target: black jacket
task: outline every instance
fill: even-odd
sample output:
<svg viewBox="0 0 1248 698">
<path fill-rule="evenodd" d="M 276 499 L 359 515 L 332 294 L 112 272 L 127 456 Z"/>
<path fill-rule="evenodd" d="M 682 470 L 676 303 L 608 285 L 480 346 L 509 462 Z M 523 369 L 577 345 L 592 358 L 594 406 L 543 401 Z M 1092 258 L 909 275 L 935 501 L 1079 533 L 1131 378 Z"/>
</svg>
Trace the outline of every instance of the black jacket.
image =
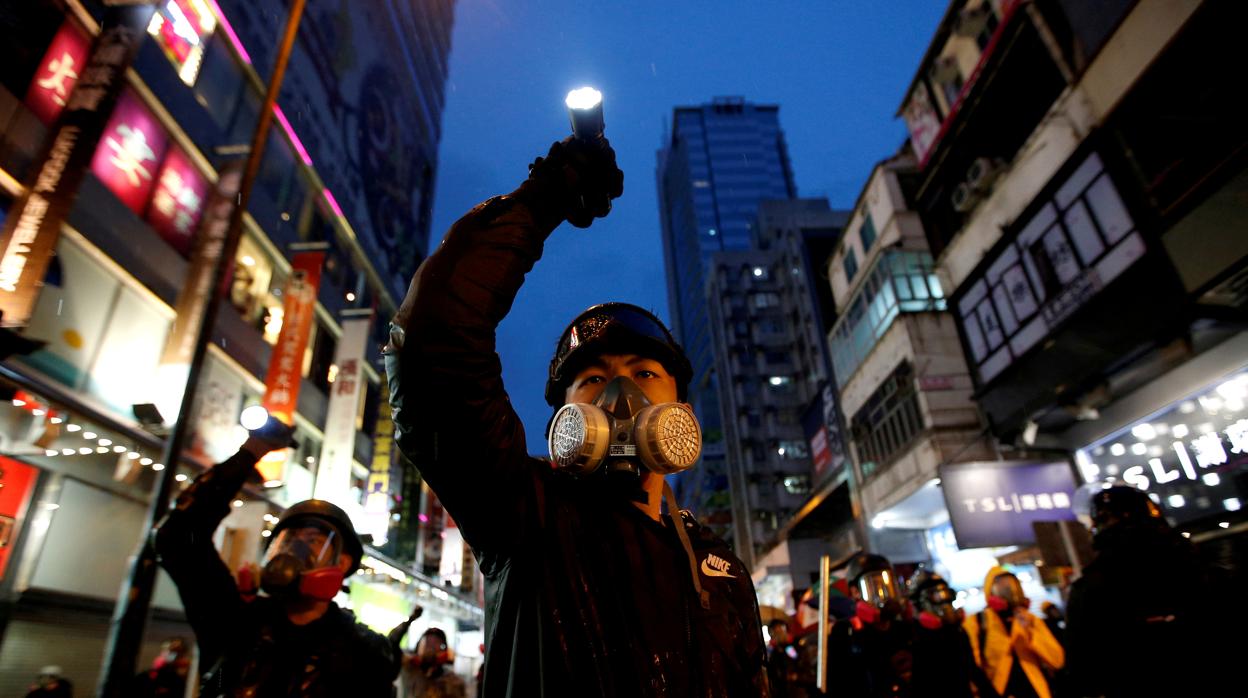
<svg viewBox="0 0 1248 698">
<path fill-rule="evenodd" d="M 1076 687 L 1085 695 L 1116 697 L 1235 695 L 1232 685 L 1242 687 L 1242 659 L 1244 651 L 1242 589 L 1233 589 L 1220 571 L 1205 564 L 1187 540 L 1163 525 L 1117 525 L 1096 537 L 1098 554 L 1072 586 L 1067 607 L 1067 665 Z"/>
<path fill-rule="evenodd" d="M 352 696 L 389 698 L 400 662 L 388 640 L 356 622 L 352 614 L 333 603 L 323 617 L 302 627 L 291 624 L 280 602 L 265 596 L 245 603 L 230 572 L 213 545 L 212 536 L 256 461 L 255 456 L 242 451 L 205 473 L 180 495 L 177 506 L 160 525 L 155 542 L 161 563 L 178 587 L 179 594 L 200 648 L 200 666 L 205 675 L 201 696 L 312 697 Z"/>
<path fill-rule="evenodd" d="M 548 462 L 529 456 L 522 426 L 503 387 L 494 334 L 555 224 L 530 180 L 514 195 L 487 200 L 454 225 L 436 252 L 423 263 L 395 320 L 386 359 L 397 441 L 458 524 L 485 576 L 486 618 L 484 696 L 766 696 L 765 652 L 754 591 L 748 571 L 723 543 L 687 516 L 681 517 L 693 547 L 701 583 L 710 595 L 709 608 L 703 609 L 692 587 L 690 562 L 674 537 L 669 517 L 660 526 L 600 482 L 577 481 L 552 471 Z"/>
</svg>

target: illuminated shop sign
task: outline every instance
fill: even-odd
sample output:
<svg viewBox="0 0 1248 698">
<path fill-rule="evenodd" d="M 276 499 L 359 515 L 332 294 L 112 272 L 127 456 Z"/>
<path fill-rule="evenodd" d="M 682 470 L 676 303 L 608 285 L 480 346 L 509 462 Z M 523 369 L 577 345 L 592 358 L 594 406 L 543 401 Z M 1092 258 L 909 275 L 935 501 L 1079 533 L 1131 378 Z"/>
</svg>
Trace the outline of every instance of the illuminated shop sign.
<svg viewBox="0 0 1248 698">
<path fill-rule="evenodd" d="M 216 20 L 205 0 L 169 0 L 161 4 L 148 27 L 148 31 L 177 70 L 180 78 L 188 86 L 194 84 L 202 62 L 205 44 L 216 26 Z"/>
<path fill-rule="evenodd" d="M 940 466 L 941 486 L 959 548 L 972 548 L 1035 544 L 1032 523 L 1042 521 L 1075 520 L 1072 506 L 1076 484 L 1069 462 L 1046 463 L 1014 462 L 975 462 Z"/>
<path fill-rule="evenodd" d="M 45 125 L 51 125 L 65 107 L 70 94 L 85 64 L 90 46 L 89 39 L 68 20 L 63 23 L 43 57 L 26 93 L 25 103 Z"/>
<path fill-rule="evenodd" d="M 146 215 L 147 220 L 159 234 L 185 256 L 189 254 L 195 230 L 201 215 L 209 187 L 208 183 L 179 147 L 171 147 L 160 170 Z"/>
<path fill-rule="evenodd" d="M 167 137 L 158 122 L 133 91 L 127 89 L 122 94 L 101 138 L 92 162 L 91 171 L 124 203 L 137 214 L 142 214 L 157 180 L 160 165 L 167 147 Z"/>
<path fill-rule="evenodd" d="M 1240 510 L 1242 495 L 1235 481 L 1248 464 L 1248 371 L 1230 377 L 1209 390 L 1172 404 L 1161 412 L 1077 451 L 1076 460 L 1086 482 L 1122 482 L 1147 492 L 1163 509 L 1167 516 L 1178 522 Z"/>
</svg>

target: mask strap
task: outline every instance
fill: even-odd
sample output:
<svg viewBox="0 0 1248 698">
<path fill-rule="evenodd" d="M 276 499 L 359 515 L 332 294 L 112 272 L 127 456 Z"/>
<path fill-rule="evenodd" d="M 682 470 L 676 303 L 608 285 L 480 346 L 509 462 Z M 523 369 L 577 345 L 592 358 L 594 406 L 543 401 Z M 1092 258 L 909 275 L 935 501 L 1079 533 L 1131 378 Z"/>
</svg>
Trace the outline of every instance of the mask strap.
<svg viewBox="0 0 1248 698">
<path fill-rule="evenodd" d="M 663 486 L 663 493 L 667 506 L 669 515 L 689 562 L 693 584 L 698 595 L 702 608 L 709 610 L 710 606 L 709 595 L 702 587 L 698 575 L 698 570 L 691 544 L 687 535 L 683 519 L 675 500 L 673 491 L 665 480 Z"/>
</svg>

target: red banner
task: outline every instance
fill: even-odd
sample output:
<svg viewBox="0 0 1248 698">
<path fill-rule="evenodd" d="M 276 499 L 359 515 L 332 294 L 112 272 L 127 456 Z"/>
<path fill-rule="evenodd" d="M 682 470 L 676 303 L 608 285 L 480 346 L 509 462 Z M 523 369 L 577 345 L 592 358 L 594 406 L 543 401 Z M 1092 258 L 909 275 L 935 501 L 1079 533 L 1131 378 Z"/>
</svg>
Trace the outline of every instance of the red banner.
<svg viewBox="0 0 1248 698">
<path fill-rule="evenodd" d="M 314 318 L 314 311 L 325 252 L 298 252 L 292 261 L 292 273 L 284 291 L 283 320 L 277 343 L 273 350 L 265 382 L 266 388 L 262 404 L 272 416 L 290 425 L 296 410 L 301 381 L 303 360 Z M 271 481 L 280 481 L 286 457 L 285 453 L 277 452 L 262 460 L 258 467 L 265 479 Z"/>
<path fill-rule="evenodd" d="M 163 128 L 133 91 L 126 89 L 119 99 L 98 146 L 91 165 L 92 172 L 136 214 L 142 214 L 155 184 L 159 166 L 164 156 L 168 140 Z"/>
<path fill-rule="evenodd" d="M 24 518 L 29 496 L 34 484 L 37 472 L 35 468 L 15 460 L 0 456 L 0 579 L 4 578 L 9 555 L 17 540 L 18 525 Z"/>
<path fill-rule="evenodd" d="M 169 150 L 161 169 L 146 215 L 147 220 L 158 233 L 184 256 L 188 256 L 191 250 L 194 231 L 200 218 L 209 189 L 209 184 L 179 147 L 173 146 Z"/>
</svg>

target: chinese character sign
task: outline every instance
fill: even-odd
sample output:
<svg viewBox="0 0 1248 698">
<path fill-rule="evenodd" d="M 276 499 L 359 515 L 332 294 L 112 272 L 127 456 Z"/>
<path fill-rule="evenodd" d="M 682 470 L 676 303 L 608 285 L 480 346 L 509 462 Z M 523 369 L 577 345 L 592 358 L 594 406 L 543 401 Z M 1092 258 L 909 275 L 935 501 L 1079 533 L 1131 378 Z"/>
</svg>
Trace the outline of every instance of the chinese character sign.
<svg viewBox="0 0 1248 698">
<path fill-rule="evenodd" d="M 392 493 L 398 490 L 397 479 L 401 478 L 401 469 L 395 466 L 394 439 L 394 426 L 386 388 L 383 380 L 382 392 L 374 434 L 372 458 L 370 464 L 364 504 L 363 526 L 357 526 L 357 531 L 362 535 L 372 535 L 375 541 L 385 540 L 390 526 Z"/>
<path fill-rule="evenodd" d="M 63 23 L 41 61 L 26 94 L 25 103 L 45 125 L 51 125 L 61 113 L 78 78 L 85 65 L 90 46 L 88 38 L 69 20 Z"/>
<path fill-rule="evenodd" d="M 151 113 L 130 90 L 122 94 L 103 134 L 91 165 L 92 172 L 120 199 L 137 214 L 142 214 L 155 185 L 167 144 L 165 132 Z"/>
<path fill-rule="evenodd" d="M 195 230 L 205 203 L 209 184 L 179 147 L 173 146 L 169 151 L 157 177 L 155 187 L 146 215 L 147 220 L 158 233 L 184 256 L 189 254 Z"/>
<path fill-rule="evenodd" d="M 333 501 L 353 513 L 359 513 L 359 502 L 353 500 L 351 492 L 351 477 L 356 431 L 356 423 L 362 389 L 367 380 L 363 371 L 364 357 L 372 321 L 372 311 L 349 311 L 342 321 L 342 333 L 337 345 L 334 363 L 338 368 L 334 381 L 331 385 L 314 493 L 315 498 Z M 358 531 L 361 527 L 363 520 L 354 520 Z M 379 537 L 384 539 L 385 529 Z"/>
<path fill-rule="evenodd" d="M 0 311 L 4 327 L 19 327 L 28 324 L 45 273 L 64 222 L 118 100 L 126 69 L 133 59 L 155 6 L 145 5 L 106 5 L 99 30 L 81 70 L 71 70 L 78 75 L 38 157 L 34 160 L 24 183 L 26 188 L 9 209 L 0 234 Z M 56 56 L 56 66 L 46 63 L 55 72 L 38 77 L 58 95 L 61 76 L 67 85 L 69 63 L 61 56 Z"/>
<path fill-rule="evenodd" d="M 1076 518 L 1071 507 L 1076 485 L 1073 471 L 1068 463 L 977 462 L 940 466 L 941 486 L 959 549 L 1035 544 L 1032 522 L 1039 521 L 1072 520 Z"/>
</svg>

